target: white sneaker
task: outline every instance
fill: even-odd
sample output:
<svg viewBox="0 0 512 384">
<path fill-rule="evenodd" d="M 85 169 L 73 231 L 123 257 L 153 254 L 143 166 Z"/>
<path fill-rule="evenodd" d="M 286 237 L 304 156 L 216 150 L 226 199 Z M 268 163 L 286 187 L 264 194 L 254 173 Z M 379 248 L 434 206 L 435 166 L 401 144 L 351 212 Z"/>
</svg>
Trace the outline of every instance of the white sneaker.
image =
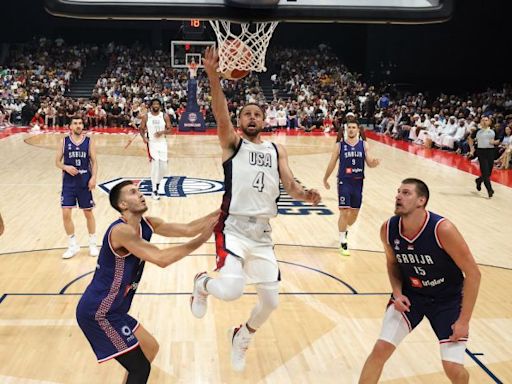
<svg viewBox="0 0 512 384">
<path fill-rule="evenodd" d="M 231 359 L 232 367 L 235 371 L 240 372 L 245 369 L 245 355 L 253 335 L 249 331 L 245 325 L 241 325 L 238 327 L 234 327 L 228 331 L 228 336 L 230 340 L 232 346 L 231 351 Z"/>
<path fill-rule="evenodd" d="M 204 282 L 208 277 L 207 272 L 201 272 L 196 275 L 194 279 L 194 287 L 192 295 L 190 299 L 190 305 L 192 313 L 196 318 L 201 318 L 205 316 L 207 309 L 207 301 L 208 293 L 204 289 Z"/>
<path fill-rule="evenodd" d="M 89 244 L 89 255 L 92 257 L 97 257 L 99 255 L 99 251 L 96 244 Z"/>
<path fill-rule="evenodd" d="M 71 246 L 66 250 L 62 256 L 63 259 L 67 259 L 71 258 L 75 255 L 80 251 L 80 247 L 77 245 L 73 246 Z"/>
<path fill-rule="evenodd" d="M 152 192 L 151 196 L 153 200 L 159 200 L 160 198 L 158 194 L 159 193 L 153 192 Z"/>
</svg>

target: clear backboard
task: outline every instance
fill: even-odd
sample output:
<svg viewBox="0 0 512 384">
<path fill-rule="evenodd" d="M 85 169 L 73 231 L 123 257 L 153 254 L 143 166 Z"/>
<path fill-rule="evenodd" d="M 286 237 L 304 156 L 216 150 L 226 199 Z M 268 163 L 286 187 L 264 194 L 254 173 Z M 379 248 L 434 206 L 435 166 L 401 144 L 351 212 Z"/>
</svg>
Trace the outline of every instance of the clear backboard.
<svg viewBox="0 0 512 384">
<path fill-rule="evenodd" d="M 206 20 L 221 19 L 243 22 L 254 21 L 322 22 L 383 23 L 407 23 L 420 24 L 446 21 L 451 17 L 455 0 L 109 0 L 45 0 L 45 7 L 51 14 L 76 18 L 121 19 L 134 19 L 175 20 L 198 19 Z"/>
<path fill-rule="evenodd" d="M 203 68 L 202 61 L 203 54 L 207 46 L 215 46 L 215 41 L 194 41 L 172 40 L 171 43 L 171 66 L 175 68 L 188 68 L 192 60 L 196 63 L 198 68 Z"/>
</svg>

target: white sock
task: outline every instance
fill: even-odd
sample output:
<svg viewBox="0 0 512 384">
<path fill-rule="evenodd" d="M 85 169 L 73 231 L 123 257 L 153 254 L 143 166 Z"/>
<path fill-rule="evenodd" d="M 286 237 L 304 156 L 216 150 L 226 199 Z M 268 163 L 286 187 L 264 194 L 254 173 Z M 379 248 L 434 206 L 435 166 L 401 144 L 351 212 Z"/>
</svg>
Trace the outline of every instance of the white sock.
<svg viewBox="0 0 512 384">
<path fill-rule="evenodd" d="M 89 234 L 89 245 L 91 245 L 96 246 L 97 240 L 96 235 L 94 234 Z"/>
<path fill-rule="evenodd" d="M 347 243 L 347 235 L 348 231 L 341 231 L 339 232 L 340 238 L 340 243 L 344 244 Z"/>
<path fill-rule="evenodd" d="M 74 234 L 73 234 L 68 237 L 68 243 L 69 247 L 76 247 L 77 245 L 77 243 L 76 238 Z"/>
</svg>

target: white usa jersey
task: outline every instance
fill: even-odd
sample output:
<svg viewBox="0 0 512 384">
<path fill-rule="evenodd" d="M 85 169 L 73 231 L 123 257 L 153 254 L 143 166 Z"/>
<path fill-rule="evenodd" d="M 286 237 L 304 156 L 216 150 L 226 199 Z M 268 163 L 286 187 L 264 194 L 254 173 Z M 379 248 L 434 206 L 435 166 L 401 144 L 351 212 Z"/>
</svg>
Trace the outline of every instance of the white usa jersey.
<svg viewBox="0 0 512 384">
<path fill-rule="evenodd" d="M 280 194 L 279 184 L 280 180 L 278 165 L 278 157 L 277 146 L 273 143 L 266 141 L 260 144 L 255 144 L 242 138 L 238 147 L 232 157 L 223 163 L 225 178 L 225 192 L 222 205 L 222 211 L 231 215 L 261 217 L 271 218 L 277 215 L 277 204 Z"/>
<path fill-rule="evenodd" d="M 148 112 L 147 125 L 146 123 L 148 138 L 149 142 L 165 142 L 165 136 L 163 135 L 159 137 L 155 137 L 155 133 L 165 131 L 165 121 L 163 116 L 163 112 L 161 112 L 156 116 L 151 113 L 153 112 Z"/>
</svg>

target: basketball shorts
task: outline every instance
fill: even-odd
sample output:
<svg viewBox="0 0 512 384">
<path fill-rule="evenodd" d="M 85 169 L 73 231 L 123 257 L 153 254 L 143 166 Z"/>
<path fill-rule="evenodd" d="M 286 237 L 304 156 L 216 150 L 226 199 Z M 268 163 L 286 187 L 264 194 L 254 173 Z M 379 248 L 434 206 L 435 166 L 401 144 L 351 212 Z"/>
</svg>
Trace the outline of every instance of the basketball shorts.
<svg viewBox="0 0 512 384">
<path fill-rule="evenodd" d="M 354 208 L 359 209 L 362 204 L 363 178 L 359 179 L 338 179 L 338 186 L 339 208 Z"/>
<path fill-rule="evenodd" d="M 92 192 L 86 187 L 77 188 L 79 187 L 73 187 L 63 186 L 61 194 L 61 208 L 75 208 L 78 202 L 79 208 L 84 209 L 91 209 L 95 206 L 92 194 Z"/>
<path fill-rule="evenodd" d="M 241 259 L 248 284 L 266 283 L 280 281 L 280 273 L 274 251 L 274 248 L 271 237 L 271 228 L 268 218 L 260 218 L 245 216 L 234 216 L 230 215 L 226 219 L 223 230 L 215 232 L 217 260 L 217 270 L 220 270 L 224 265 L 227 255 L 230 254 Z"/>
<path fill-rule="evenodd" d="M 148 152 L 151 160 L 160 161 L 168 161 L 168 154 L 167 141 L 149 141 L 148 146 Z"/>
<path fill-rule="evenodd" d="M 389 301 L 379 339 L 386 341 L 396 346 L 421 322 L 424 317 L 427 317 L 440 343 L 441 354 L 442 360 L 463 364 L 467 337 L 461 339 L 457 342 L 452 342 L 448 339 L 453 332 L 451 328 L 460 315 L 462 300 L 462 296 L 449 299 L 441 299 L 414 294 L 409 292 L 404 294 L 409 298 L 411 303 L 410 312 L 401 313 L 394 308 L 392 297 Z"/>
<path fill-rule="evenodd" d="M 83 315 L 80 310 L 80 304 L 77 309 L 77 320 L 80 327 L 90 344 L 96 356 L 99 363 L 101 363 L 130 351 L 138 346 L 139 342 L 134 333 L 139 325 L 138 321 L 125 313 L 110 313 L 103 319 L 97 320 L 92 316 Z"/>
</svg>

